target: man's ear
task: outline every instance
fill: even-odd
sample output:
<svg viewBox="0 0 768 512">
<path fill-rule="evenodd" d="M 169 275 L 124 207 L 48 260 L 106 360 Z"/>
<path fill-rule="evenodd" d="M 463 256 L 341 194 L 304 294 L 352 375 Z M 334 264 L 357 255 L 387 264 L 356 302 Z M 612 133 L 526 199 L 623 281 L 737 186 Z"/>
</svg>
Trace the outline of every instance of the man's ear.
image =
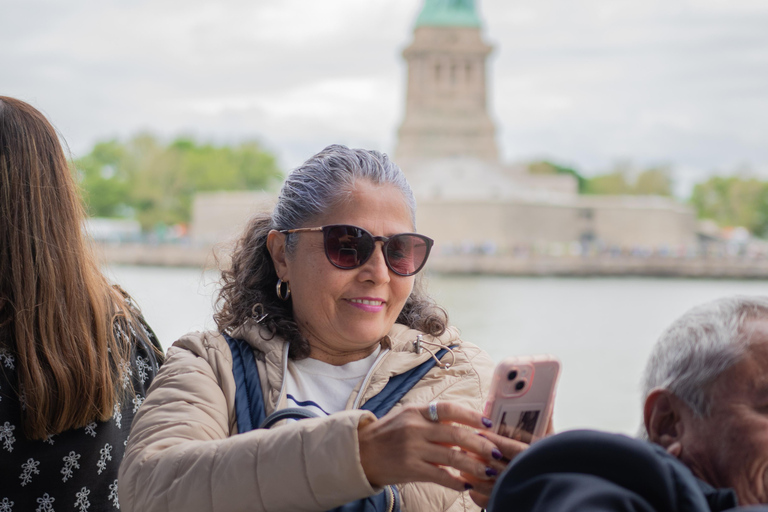
<svg viewBox="0 0 768 512">
<path fill-rule="evenodd" d="M 288 273 L 288 267 L 285 246 L 286 236 L 276 230 L 271 230 L 268 234 L 266 244 L 276 270 L 277 276 L 287 282 L 290 280 Z"/>
<path fill-rule="evenodd" d="M 684 420 L 686 404 L 667 389 L 654 389 L 646 398 L 644 409 L 644 421 L 649 440 L 661 446 L 674 456 L 679 456 L 682 448 L 681 442 L 683 437 L 685 424 Z"/>
</svg>

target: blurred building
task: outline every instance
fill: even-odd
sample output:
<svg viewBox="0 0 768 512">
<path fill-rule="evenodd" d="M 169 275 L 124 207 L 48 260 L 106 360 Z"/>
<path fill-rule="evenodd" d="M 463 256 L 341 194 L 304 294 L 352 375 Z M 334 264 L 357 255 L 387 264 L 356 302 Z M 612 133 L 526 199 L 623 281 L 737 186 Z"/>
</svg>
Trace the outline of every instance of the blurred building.
<svg viewBox="0 0 768 512">
<path fill-rule="evenodd" d="M 192 207 L 191 236 L 195 243 L 211 245 L 221 242 L 233 240 L 242 233 L 248 221 L 254 214 L 266 211 L 271 212 L 276 203 L 276 195 L 265 191 L 227 191 L 220 192 L 197 193 L 194 198 Z"/>
<path fill-rule="evenodd" d="M 511 165 L 500 160 L 496 137 L 496 128 L 488 107 L 487 59 L 493 49 L 483 38 L 481 21 L 473 0 L 426 0 L 415 24 L 413 40 L 402 53 L 409 67 L 404 118 L 399 128 L 394 160 L 403 168 L 417 197 L 419 230 L 437 240 L 435 257 L 445 254 L 477 253 L 510 254 L 521 250 L 530 253 L 535 247 L 589 245 L 618 249 L 676 247 L 696 243 L 696 222 L 693 210 L 669 198 L 628 196 L 579 196 L 576 178 L 566 174 L 532 174 L 525 165 Z M 255 211 L 272 209 L 276 197 L 264 192 L 224 192 L 197 195 L 194 202 L 191 235 L 196 243 L 210 244 L 230 239 L 241 231 L 247 220 Z"/>
<path fill-rule="evenodd" d="M 416 21 L 413 42 L 402 52 L 408 67 L 407 93 L 404 119 L 398 131 L 399 138 L 395 156 L 397 163 L 411 160 L 442 158 L 448 156 L 474 158 L 490 162 L 499 161 L 495 137 L 495 127 L 487 111 L 486 60 L 492 49 L 482 38 L 479 19 L 472 2 L 428 0 Z"/>
<path fill-rule="evenodd" d="M 669 198 L 657 197 L 639 197 L 579 196 L 576 178 L 565 174 L 531 174 L 526 167 L 506 164 L 500 161 L 496 141 L 495 126 L 488 109 L 487 59 L 493 48 L 483 40 L 481 21 L 473 0 L 426 0 L 415 22 L 413 41 L 403 52 L 408 71 L 405 113 L 398 134 L 395 160 L 404 170 L 417 197 L 419 230 L 438 240 L 438 252 L 477 252 L 507 252 L 517 247 L 551 243 L 592 243 L 616 247 L 646 247 L 677 246 L 695 243 L 696 220 L 693 210 Z"/>
</svg>

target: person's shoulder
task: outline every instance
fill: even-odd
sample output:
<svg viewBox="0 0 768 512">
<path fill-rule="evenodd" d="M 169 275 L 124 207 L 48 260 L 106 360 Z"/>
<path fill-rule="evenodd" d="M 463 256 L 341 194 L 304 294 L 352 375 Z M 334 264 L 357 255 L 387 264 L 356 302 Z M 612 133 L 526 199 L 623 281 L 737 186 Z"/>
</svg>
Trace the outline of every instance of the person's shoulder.
<svg viewBox="0 0 768 512">
<path fill-rule="evenodd" d="M 460 331 L 455 326 L 449 326 L 444 334 L 438 337 L 442 344 L 452 347 L 457 359 L 457 364 L 462 363 L 468 365 L 484 379 L 492 373 L 495 364 L 488 353 L 480 347 L 474 343 L 464 340 L 460 336 Z"/>
<path fill-rule="evenodd" d="M 629 503 L 640 502 L 652 505 L 652 510 L 709 510 L 706 498 L 693 474 L 679 461 L 654 444 L 617 434 L 588 430 L 575 430 L 561 433 L 538 441 L 516 458 L 498 480 L 492 495 L 489 510 L 504 510 L 512 506 L 521 511 L 558 510 L 581 510 L 586 498 L 591 503 Z M 550 491 L 542 500 L 536 501 L 537 491 L 544 484 Z M 680 503 L 686 504 L 687 508 L 677 508 Z"/>
<path fill-rule="evenodd" d="M 466 343 L 461 340 L 459 331 L 456 327 L 450 326 L 440 335 L 435 336 L 399 323 L 395 323 L 390 330 L 387 335 L 388 342 L 392 350 L 412 349 L 414 344 L 418 342 L 422 342 L 433 347 L 443 348 L 447 347 L 456 348 Z"/>
<path fill-rule="evenodd" d="M 182 352 L 190 353 L 197 357 L 209 358 L 212 357 L 223 357 L 231 362 L 231 353 L 228 342 L 222 333 L 215 331 L 192 331 L 182 336 L 172 344 L 168 351 L 169 358 L 173 355 Z"/>
<path fill-rule="evenodd" d="M 395 324 L 387 335 L 390 348 L 395 351 L 410 351 L 417 353 L 419 349 L 413 350 L 417 345 L 434 352 L 445 349 L 451 353 L 444 356 L 452 359 L 451 364 L 455 367 L 462 367 L 467 366 L 476 367 L 477 371 L 484 373 L 489 370 L 493 371 L 494 363 L 489 354 L 477 345 L 462 339 L 458 327 L 448 326 L 443 334 L 436 336 L 430 335 L 402 324 Z"/>
</svg>

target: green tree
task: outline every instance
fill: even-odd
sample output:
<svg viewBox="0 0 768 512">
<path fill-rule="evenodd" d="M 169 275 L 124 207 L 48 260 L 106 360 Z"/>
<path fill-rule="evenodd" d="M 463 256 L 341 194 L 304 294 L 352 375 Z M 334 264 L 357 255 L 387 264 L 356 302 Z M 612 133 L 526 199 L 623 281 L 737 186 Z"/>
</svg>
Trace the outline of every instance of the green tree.
<svg viewBox="0 0 768 512">
<path fill-rule="evenodd" d="M 582 176 L 577 170 L 548 161 L 538 161 L 529 164 L 528 169 L 531 174 L 566 174 L 574 176 L 577 180 L 579 193 L 584 193 L 587 185 L 587 179 Z"/>
<path fill-rule="evenodd" d="M 638 176 L 632 188 L 632 193 L 638 195 L 652 195 L 671 196 L 673 185 L 670 169 L 665 167 L 660 167 L 656 168 L 650 168 L 641 172 Z"/>
<path fill-rule="evenodd" d="M 188 137 L 177 138 L 169 144 L 164 144 L 151 134 L 138 134 L 124 143 L 114 140 L 96 144 L 90 153 L 74 162 L 91 216 L 132 217 L 137 219 L 145 230 L 159 224 L 186 223 L 190 221 L 192 200 L 195 193 L 204 191 L 269 189 L 277 184 L 282 178 L 274 156 L 252 141 L 232 146 L 219 146 L 211 144 L 200 144 Z"/>
<path fill-rule="evenodd" d="M 750 230 L 754 235 L 768 237 L 768 183 L 755 178 L 735 176 L 714 176 L 704 182 L 695 185 L 692 193 L 691 202 L 697 212 L 699 218 L 712 219 L 721 226 L 742 226 Z"/>
<path fill-rule="evenodd" d="M 625 172 L 616 171 L 611 173 L 595 176 L 588 179 L 586 184 L 584 194 L 610 195 L 623 195 L 632 193 L 632 188 L 628 181 Z"/>
<path fill-rule="evenodd" d="M 97 143 L 89 154 L 75 162 L 77 173 L 85 201 L 88 206 L 88 211 L 91 216 L 110 217 L 118 217 L 125 216 L 130 201 L 129 194 L 128 177 L 122 164 L 126 156 L 123 146 L 115 140 Z"/>
<path fill-rule="evenodd" d="M 666 167 L 652 167 L 638 172 L 628 162 L 617 164 L 611 172 L 587 178 L 583 193 L 590 194 L 613 195 L 651 195 L 672 196 L 673 183 L 670 169 Z"/>
</svg>

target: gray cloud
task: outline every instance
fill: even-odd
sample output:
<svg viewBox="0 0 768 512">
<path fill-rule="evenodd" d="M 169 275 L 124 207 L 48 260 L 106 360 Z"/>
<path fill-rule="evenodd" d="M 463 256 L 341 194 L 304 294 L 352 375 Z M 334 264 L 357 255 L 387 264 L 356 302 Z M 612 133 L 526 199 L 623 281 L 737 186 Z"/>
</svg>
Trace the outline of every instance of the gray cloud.
<svg viewBox="0 0 768 512">
<path fill-rule="evenodd" d="M 278 153 L 286 168 L 295 165 L 327 143 L 336 142 L 392 150 L 402 113 L 405 67 L 399 54 L 408 43 L 420 2 L 409 0 L 244 1 L 160 0 L 54 1 L 30 0 L 5 6 L 0 25 L 0 91 L 30 101 L 45 112 L 63 133 L 75 153 L 86 152 L 96 140 L 148 129 L 166 136 L 184 133 L 219 141 L 259 138 Z M 666 163 L 679 167 L 689 181 L 714 169 L 728 169 L 744 163 L 768 171 L 768 4 L 760 0 L 582 0 L 486 0 L 479 2 L 487 38 L 496 47 L 491 62 L 491 102 L 504 155 L 513 160 L 544 156 L 579 166 L 590 173 L 603 170 L 619 159 L 630 159 L 640 165 Z"/>
</svg>

